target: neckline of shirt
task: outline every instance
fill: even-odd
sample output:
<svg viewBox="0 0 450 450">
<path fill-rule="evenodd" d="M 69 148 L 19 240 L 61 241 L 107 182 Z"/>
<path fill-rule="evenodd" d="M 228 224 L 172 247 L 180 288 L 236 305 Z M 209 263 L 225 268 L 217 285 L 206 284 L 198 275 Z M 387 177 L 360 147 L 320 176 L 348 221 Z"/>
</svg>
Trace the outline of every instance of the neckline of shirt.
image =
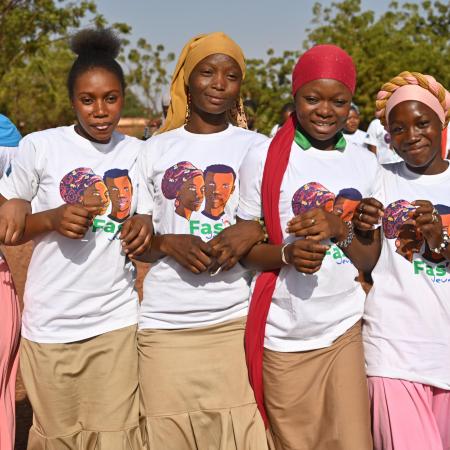
<svg viewBox="0 0 450 450">
<path fill-rule="evenodd" d="M 413 172 L 407 167 L 404 161 L 400 162 L 399 174 L 405 178 L 409 181 L 422 184 L 435 184 L 440 183 L 444 180 L 450 177 L 450 164 L 448 160 L 446 160 L 449 164 L 446 170 L 438 174 L 434 175 L 424 175 Z"/>
<path fill-rule="evenodd" d="M 113 150 L 120 141 L 119 139 L 119 135 L 115 130 L 111 137 L 110 142 L 104 144 L 93 142 L 77 133 L 75 130 L 75 125 L 72 125 L 66 128 L 70 136 L 74 139 L 80 144 L 84 147 L 90 150 L 95 150 L 102 154 L 106 154 Z"/>
<path fill-rule="evenodd" d="M 184 125 L 177 129 L 177 132 L 182 136 L 190 139 L 201 140 L 211 140 L 220 139 L 227 136 L 232 134 L 237 127 L 233 126 L 234 125 L 229 124 L 225 130 L 215 133 L 202 134 L 198 133 L 193 133 L 186 130 Z"/>
</svg>

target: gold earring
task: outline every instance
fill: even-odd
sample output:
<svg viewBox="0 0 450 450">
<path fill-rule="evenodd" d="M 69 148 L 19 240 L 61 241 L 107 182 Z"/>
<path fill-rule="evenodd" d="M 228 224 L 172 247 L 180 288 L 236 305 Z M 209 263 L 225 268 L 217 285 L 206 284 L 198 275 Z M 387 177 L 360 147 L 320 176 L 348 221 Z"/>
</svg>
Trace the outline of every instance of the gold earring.
<svg viewBox="0 0 450 450">
<path fill-rule="evenodd" d="M 189 92 L 188 91 L 187 97 L 187 101 L 185 117 L 185 124 L 187 124 L 190 118 L 191 111 L 190 110 L 191 100 L 191 96 Z"/>
</svg>

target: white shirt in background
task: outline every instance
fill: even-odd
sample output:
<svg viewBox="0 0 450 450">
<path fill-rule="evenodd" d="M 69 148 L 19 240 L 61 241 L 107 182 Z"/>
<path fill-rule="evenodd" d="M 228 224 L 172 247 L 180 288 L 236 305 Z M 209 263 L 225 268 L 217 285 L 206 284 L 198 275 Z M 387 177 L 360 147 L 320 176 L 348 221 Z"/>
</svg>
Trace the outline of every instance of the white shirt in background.
<svg viewBox="0 0 450 450">
<path fill-rule="evenodd" d="M 33 240 L 35 245 L 27 275 L 24 297 L 24 309 L 22 319 L 22 335 L 31 341 L 43 343 L 61 343 L 77 341 L 137 323 L 138 296 L 134 288 L 134 272 L 132 264 L 123 253 L 119 236 L 122 221 L 112 218 L 112 201 L 118 196 L 102 192 L 111 200 L 104 214 L 95 218 L 91 227 L 83 239 L 74 241 L 56 232 L 44 233 Z M 99 190 L 104 189 L 101 180 L 106 171 L 113 169 L 126 170 L 131 180 L 132 188 L 128 190 L 128 198 L 122 200 L 122 205 L 128 202 L 130 215 L 134 213 L 137 201 L 137 157 L 142 144 L 139 140 L 115 132 L 109 144 L 95 144 L 75 133 L 74 126 L 51 129 L 30 134 L 21 140 L 16 157 L 11 162 L 11 172 L 0 181 L 0 193 L 7 198 L 20 198 L 33 202 L 33 212 L 45 211 L 71 202 L 69 198 L 63 199 L 60 184 L 69 173 L 80 173 L 80 168 L 91 170 L 97 177 Z M 75 176 L 71 185 L 71 194 L 83 192 L 83 188 Z"/>
<path fill-rule="evenodd" d="M 344 133 L 345 140 L 350 143 L 354 143 L 367 149 L 367 146 L 365 145 L 366 133 L 363 131 L 358 129 L 352 134 L 348 133 Z"/>
<path fill-rule="evenodd" d="M 367 375 L 400 379 L 429 385 L 450 390 L 450 274 L 449 261 L 442 258 L 430 257 L 432 254 L 421 239 L 404 240 L 396 238 L 394 233 L 389 239 L 384 235 L 381 255 L 377 264 L 372 273 L 374 285 L 368 296 L 365 309 L 363 333 L 367 371 Z M 450 224 L 450 168 L 438 175 L 418 175 L 408 170 L 404 162 L 384 167 L 382 179 L 382 200 L 385 207 L 385 221 L 401 223 L 400 205 L 386 207 L 402 199 L 405 211 L 411 207 L 410 203 L 416 200 L 430 200 L 440 210 L 444 225 L 447 229 Z M 404 245 L 410 248 L 415 248 L 409 259 L 398 252 Z"/>
<path fill-rule="evenodd" d="M 230 125 L 225 131 L 211 134 L 196 134 L 188 132 L 182 127 L 153 137 L 147 141 L 140 159 L 140 180 L 138 213 L 152 215 L 155 234 L 190 234 L 209 241 L 223 229 L 235 223 L 240 190 L 242 163 L 250 147 L 268 139 L 262 135 Z M 144 281 L 144 297 L 141 305 L 139 325 L 140 329 L 174 329 L 206 326 L 245 316 L 248 308 L 250 273 L 239 264 L 232 269 L 212 277 L 208 273 L 194 274 L 181 266 L 172 257 L 166 256 L 153 265 Z M 229 197 L 221 213 L 213 217 L 206 208 L 206 201 L 213 191 L 214 182 L 221 183 L 219 188 L 227 190 Z M 213 182 L 204 172 L 211 165 L 221 165 L 228 174 Z M 179 204 L 186 205 L 182 215 L 175 211 Z M 177 195 L 183 190 L 186 196 Z M 233 170 L 236 177 L 230 175 Z"/>
<path fill-rule="evenodd" d="M 369 125 L 364 143 L 367 145 L 371 145 L 376 146 L 377 150 L 376 154 L 378 162 L 381 164 L 389 164 L 401 161 L 403 160 L 400 157 L 390 145 L 391 139 L 389 133 L 387 132 L 379 119 L 374 119 Z"/>
<path fill-rule="evenodd" d="M 351 262 L 336 245 L 332 245 L 322 264 L 320 271 L 312 275 L 299 273 L 292 265 L 282 266 L 276 285 L 266 325 L 265 347 L 275 351 L 285 352 L 306 351 L 330 346 L 334 340 L 343 334 L 362 317 L 364 305 L 365 295 L 359 283 L 354 280 L 358 272 Z M 369 152 L 362 152 L 359 146 L 349 143 L 344 151 L 324 151 L 313 148 L 304 151 L 294 142 L 292 146 L 289 162 L 281 187 L 280 202 L 280 217 L 284 243 L 296 240 L 284 231 L 289 220 L 294 217 L 293 202 L 298 194 L 297 200 L 305 206 L 303 212 L 313 207 L 315 202 L 320 201 L 320 194 L 337 196 L 341 190 L 351 188 L 357 190 L 361 198 L 375 195 L 379 166 L 374 155 Z M 238 216 L 247 220 L 262 217 L 261 185 L 268 144 L 264 143 L 251 149 L 241 169 L 241 192 Z"/>
</svg>

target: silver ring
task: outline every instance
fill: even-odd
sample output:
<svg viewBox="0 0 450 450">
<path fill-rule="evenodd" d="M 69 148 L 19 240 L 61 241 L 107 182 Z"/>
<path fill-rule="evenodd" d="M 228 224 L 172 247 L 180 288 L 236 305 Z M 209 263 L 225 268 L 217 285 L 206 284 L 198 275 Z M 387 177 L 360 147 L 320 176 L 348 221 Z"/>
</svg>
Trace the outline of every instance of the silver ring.
<svg viewBox="0 0 450 450">
<path fill-rule="evenodd" d="M 359 221 L 362 221 L 363 212 L 360 212 L 359 216 L 358 217 Z"/>
<path fill-rule="evenodd" d="M 433 213 L 432 216 L 432 221 L 433 223 L 437 223 L 439 220 L 437 215 Z"/>
<path fill-rule="evenodd" d="M 315 220 L 313 217 L 311 220 L 311 225 L 314 225 L 316 221 Z"/>
<path fill-rule="evenodd" d="M 363 203 L 362 203 L 359 209 L 361 214 L 364 212 L 364 208 L 365 204 Z"/>
</svg>

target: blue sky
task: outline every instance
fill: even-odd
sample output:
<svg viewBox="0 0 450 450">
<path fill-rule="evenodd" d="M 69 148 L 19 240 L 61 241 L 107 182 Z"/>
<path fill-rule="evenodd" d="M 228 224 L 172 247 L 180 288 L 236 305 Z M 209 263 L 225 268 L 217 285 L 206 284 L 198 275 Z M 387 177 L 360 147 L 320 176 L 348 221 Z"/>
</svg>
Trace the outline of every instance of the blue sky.
<svg viewBox="0 0 450 450">
<path fill-rule="evenodd" d="M 185 42 L 196 34 L 214 31 L 224 31 L 240 44 L 248 58 L 263 57 L 268 47 L 277 51 L 300 49 L 310 23 L 314 1 L 306 0 L 221 0 L 138 0 L 97 0 L 98 9 L 109 22 L 126 22 L 133 27 L 131 41 L 144 37 L 152 44 L 163 44 L 167 50 L 178 54 Z M 387 10 L 390 0 L 362 0 L 363 8 L 375 10 L 378 14 Z M 320 2 L 324 5 L 329 5 L 332 1 L 327 0 Z"/>
</svg>

